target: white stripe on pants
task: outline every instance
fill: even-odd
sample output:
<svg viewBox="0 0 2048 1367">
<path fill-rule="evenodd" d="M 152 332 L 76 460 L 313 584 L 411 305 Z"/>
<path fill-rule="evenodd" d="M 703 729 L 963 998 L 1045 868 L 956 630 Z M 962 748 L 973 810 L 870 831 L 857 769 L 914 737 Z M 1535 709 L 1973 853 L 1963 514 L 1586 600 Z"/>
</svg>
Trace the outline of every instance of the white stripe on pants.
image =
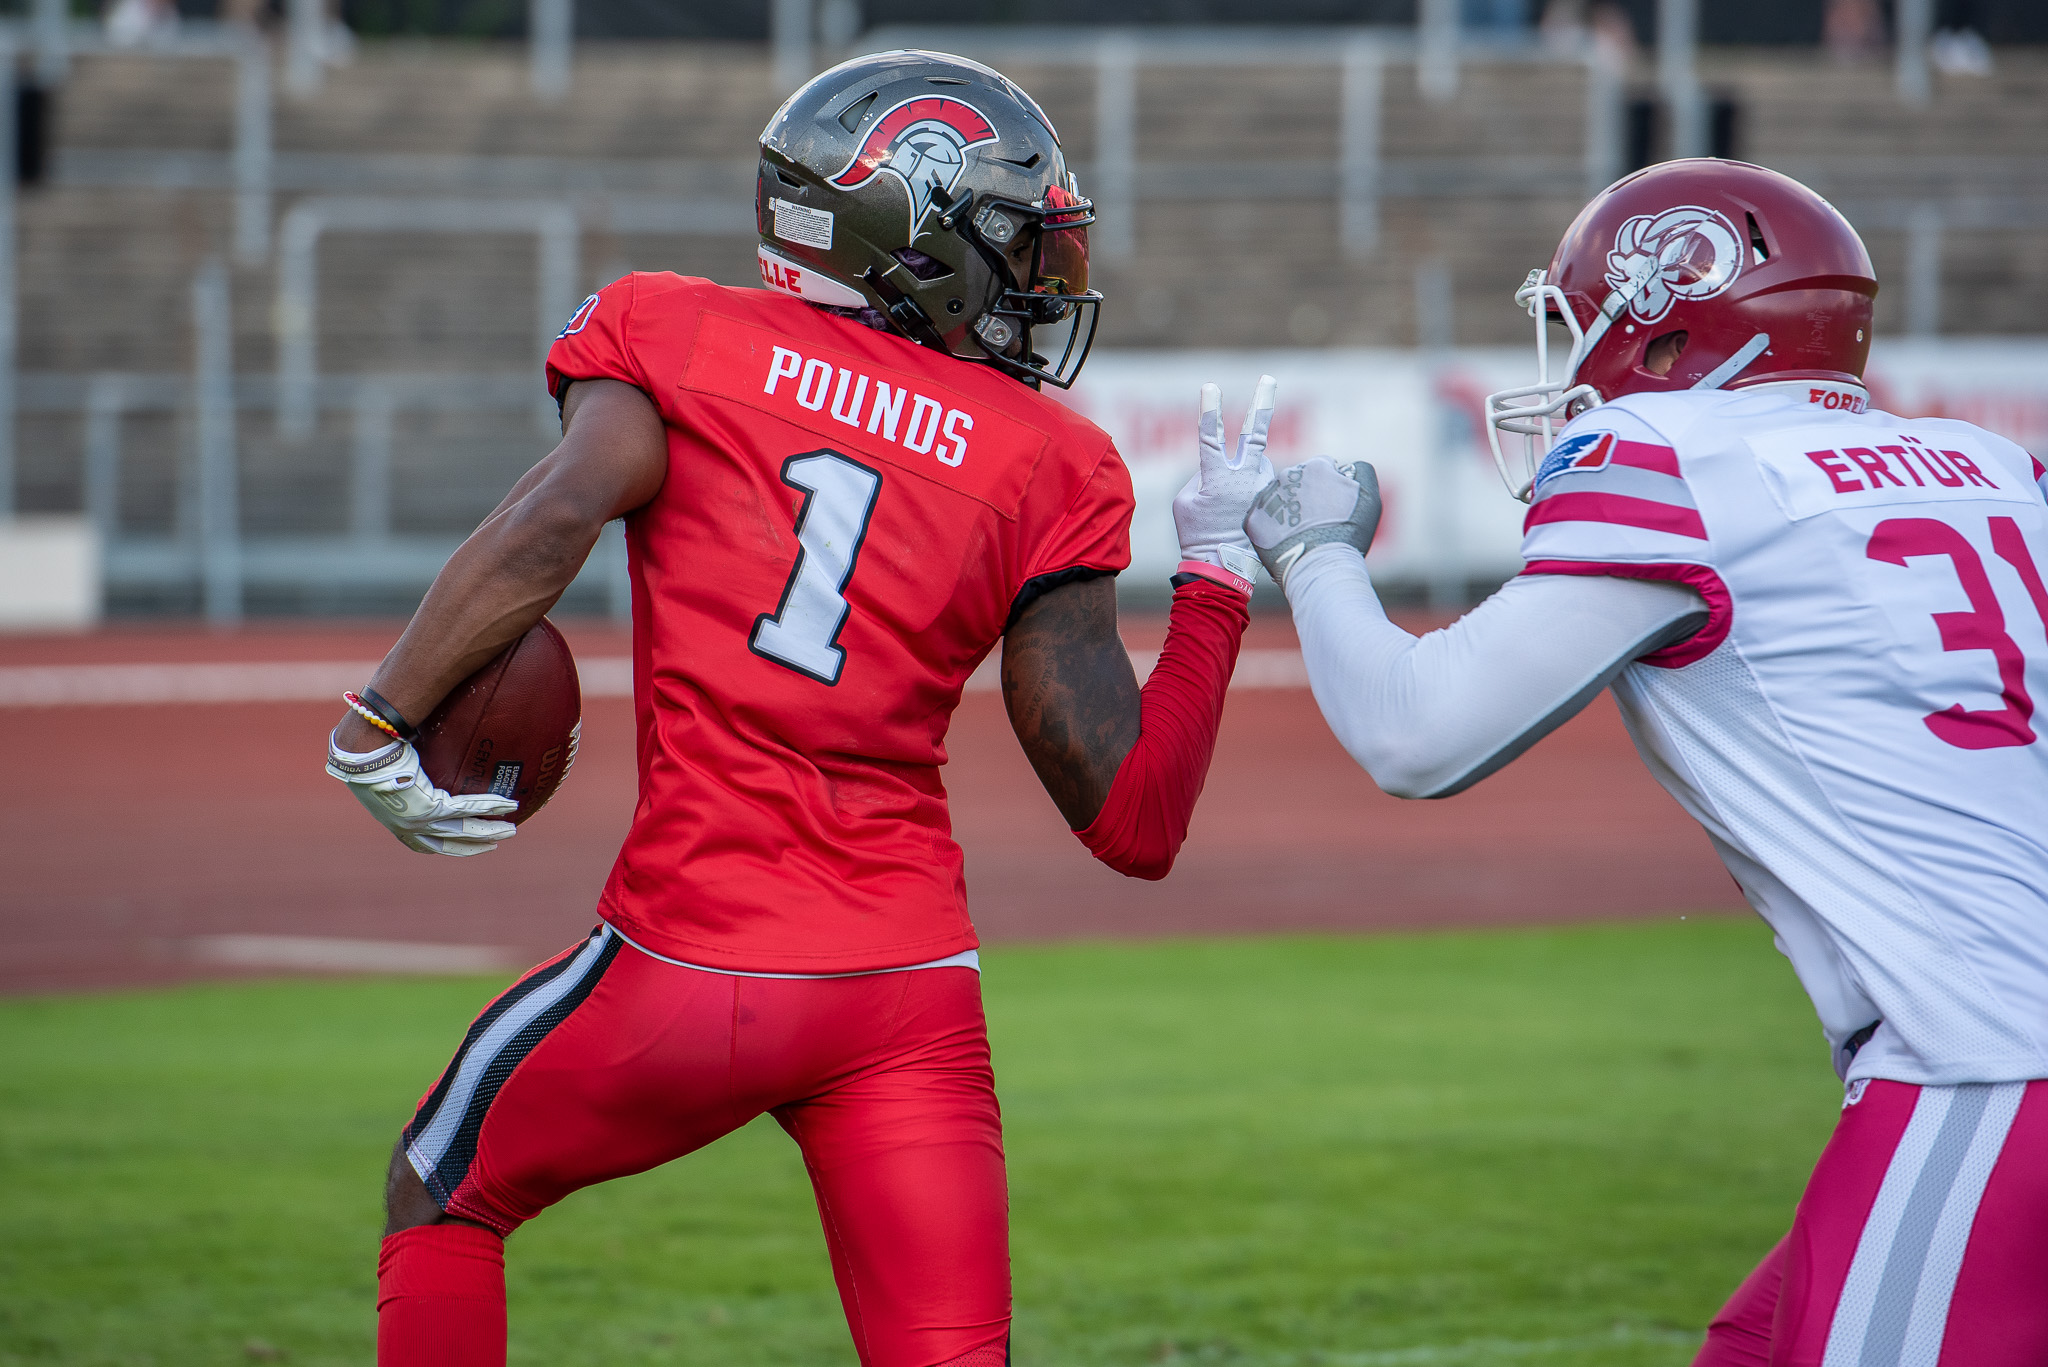
<svg viewBox="0 0 2048 1367">
<path fill-rule="evenodd" d="M 1921 1087 L 1910 1120 L 1896 1148 L 1860 1238 L 1831 1326 L 1822 1367 L 1937 1367 L 1949 1305 L 1981 1197 L 2027 1088 L 2026 1082 Z"/>
</svg>

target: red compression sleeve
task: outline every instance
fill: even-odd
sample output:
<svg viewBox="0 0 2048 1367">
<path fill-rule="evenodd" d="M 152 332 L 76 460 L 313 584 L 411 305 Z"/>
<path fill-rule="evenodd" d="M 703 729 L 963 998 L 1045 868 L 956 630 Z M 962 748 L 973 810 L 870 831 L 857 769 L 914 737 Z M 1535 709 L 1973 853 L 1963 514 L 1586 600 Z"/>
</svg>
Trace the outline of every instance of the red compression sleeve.
<svg viewBox="0 0 2048 1367">
<path fill-rule="evenodd" d="M 465 1224 L 443 1223 L 406 1229 L 384 1238 L 379 1261 L 378 1333 L 377 1356 L 379 1367 L 504 1367 L 507 1349 L 506 1295 L 503 1268 L 503 1240 L 494 1232 Z"/>
<path fill-rule="evenodd" d="M 1076 835 L 1095 857 L 1122 874 L 1155 881 L 1166 876 L 1187 834 L 1188 825 L 1211 761 L 1226 691 L 1248 620 L 1248 596 L 1210 580 L 1200 578 L 1175 590 L 1167 636 L 1158 662 L 1141 691 L 1141 731 L 1137 742 L 1123 761 L 1096 821 Z"/>
</svg>

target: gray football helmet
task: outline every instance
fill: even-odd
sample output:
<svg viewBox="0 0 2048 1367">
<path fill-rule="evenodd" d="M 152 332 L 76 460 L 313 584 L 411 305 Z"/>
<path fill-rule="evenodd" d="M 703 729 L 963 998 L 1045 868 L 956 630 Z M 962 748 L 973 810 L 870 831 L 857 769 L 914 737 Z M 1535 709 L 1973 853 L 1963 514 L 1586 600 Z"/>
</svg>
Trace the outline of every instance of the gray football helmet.
<svg viewBox="0 0 2048 1367">
<path fill-rule="evenodd" d="M 761 133 L 756 202 L 763 283 L 816 304 L 878 311 L 895 332 L 954 356 L 995 366 L 1030 383 L 1071 386 L 1092 346 L 1102 296 L 1088 288 L 1088 229 L 1094 207 L 1080 196 L 1054 128 L 1034 100 L 1006 77 L 978 63 L 941 53 L 902 50 L 854 58 L 814 78 L 789 98 Z"/>
</svg>

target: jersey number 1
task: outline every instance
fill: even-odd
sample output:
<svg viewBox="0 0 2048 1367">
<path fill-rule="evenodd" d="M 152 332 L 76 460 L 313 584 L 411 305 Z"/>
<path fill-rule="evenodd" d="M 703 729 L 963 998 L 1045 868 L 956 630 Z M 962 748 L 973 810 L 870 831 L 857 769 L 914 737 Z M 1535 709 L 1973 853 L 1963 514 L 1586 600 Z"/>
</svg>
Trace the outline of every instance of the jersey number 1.
<svg viewBox="0 0 2048 1367">
<path fill-rule="evenodd" d="M 749 642 L 752 651 L 829 686 L 839 681 L 846 653 L 836 642 L 851 610 L 843 592 L 853 573 L 879 494 L 881 475 L 837 452 L 825 450 L 790 457 L 782 467 L 781 480 L 806 494 L 795 518 L 798 555 L 775 612 L 757 617 Z"/>
</svg>

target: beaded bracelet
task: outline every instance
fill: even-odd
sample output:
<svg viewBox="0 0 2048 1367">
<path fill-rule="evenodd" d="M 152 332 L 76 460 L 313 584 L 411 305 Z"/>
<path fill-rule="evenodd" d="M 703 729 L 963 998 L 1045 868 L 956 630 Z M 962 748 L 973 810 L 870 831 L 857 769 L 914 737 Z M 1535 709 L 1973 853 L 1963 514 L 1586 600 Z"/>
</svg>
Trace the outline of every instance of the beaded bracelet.
<svg viewBox="0 0 2048 1367">
<path fill-rule="evenodd" d="M 417 731 L 385 700 L 373 690 L 365 689 L 362 695 L 346 691 L 342 696 L 349 708 L 365 721 L 395 739 L 409 742 L 416 737 Z"/>
<path fill-rule="evenodd" d="M 395 739 L 400 739 L 396 728 L 363 704 L 358 695 L 351 691 L 345 691 L 342 696 L 344 702 L 354 713 L 369 724 Z"/>
</svg>

